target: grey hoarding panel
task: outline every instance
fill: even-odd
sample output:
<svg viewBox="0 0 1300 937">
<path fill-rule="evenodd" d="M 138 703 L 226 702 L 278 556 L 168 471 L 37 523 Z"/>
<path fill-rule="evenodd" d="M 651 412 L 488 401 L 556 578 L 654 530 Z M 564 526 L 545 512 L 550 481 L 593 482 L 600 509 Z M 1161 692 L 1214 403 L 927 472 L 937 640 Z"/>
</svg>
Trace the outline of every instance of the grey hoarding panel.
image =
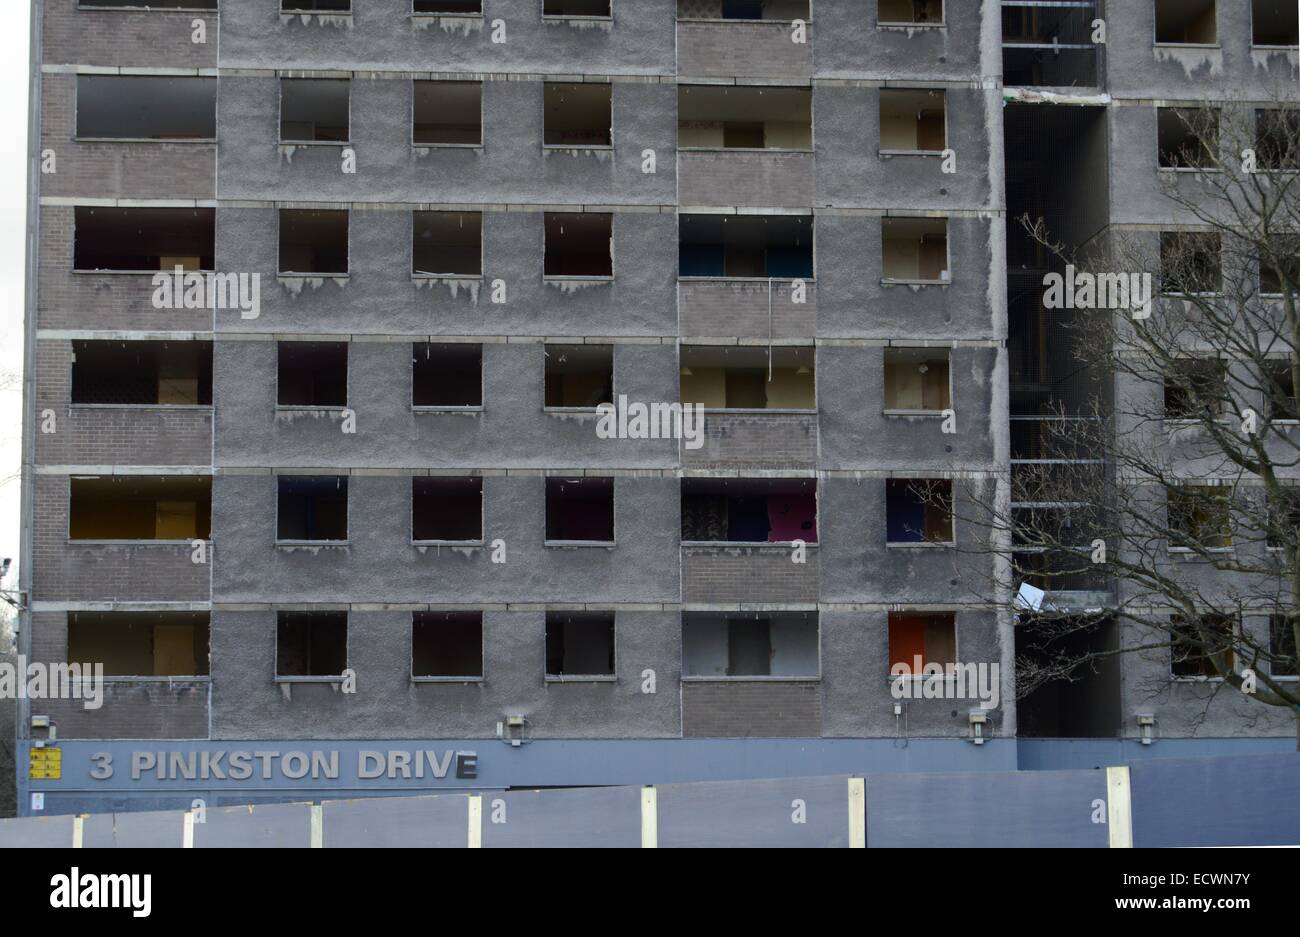
<svg viewBox="0 0 1300 937">
<path fill-rule="evenodd" d="M 1225 759 L 1147 761 L 1130 766 L 1134 847 L 1168 847 L 1300 845 L 1300 754 L 1262 755 Z"/>
<path fill-rule="evenodd" d="M 847 775 L 838 777 L 671 785 L 657 788 L 658 847 L 848 847 L 848 798 Z"/>
<path fill-rule="evenodd" d="M 641 788 L 625 787 L 603 789 L 505 792 L 484 794 L 482 798 L 482 847 L 487 848 L 532 847 L 584 847 L 639 848 L 641 844 Z"/>
<path fill-rule="evenodd" d="M 90 815 L 85 818 L 83 830 L 83 848 L 179 848 L 183 847 L 184 825 L 184 812 L 176 811 Z"/>
<path fill-rule="evenodd" d="M 207 810 L 206 823 L 194 823 L 194 848 L 309 848 L 311 843 L 311 804 L 283 804 L 212 809 Z"/>
<path fill-rule="evenodd" d="M 917 775 L 874 775 L 866 778 L 867 847 L 1108 847 L 1108 827 L 1093 820 L 1106 817 L 1106 780 L 1104 771 L 1047 771 L 996 775 L 973 773 Z"/>
<path fill-rule="evenodd" d="M 444 848 L 466 848 L 468 839 L 468 797 L 461 795 L 443 795 L 431 797 L 384 797 L 343 801 L 329 801 L 322 804 L 323 826 L 323 847 L 328 848 L 371 847 Z"/>
<path fill-rule="evenodd" d="M 0 848 L 70 848 L 73 842 L 73 818 L 68 816 L 0 820 Z"/>
</svg>

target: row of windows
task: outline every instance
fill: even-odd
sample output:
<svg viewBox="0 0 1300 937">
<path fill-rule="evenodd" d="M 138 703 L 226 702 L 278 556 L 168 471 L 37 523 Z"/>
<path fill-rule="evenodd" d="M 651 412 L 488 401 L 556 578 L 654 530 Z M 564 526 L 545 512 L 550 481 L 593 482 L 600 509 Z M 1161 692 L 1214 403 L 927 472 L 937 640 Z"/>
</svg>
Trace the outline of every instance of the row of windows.
<svg viewBox="0 0 1300 937">
<path fill-rule="evenodd" d="M 772 612 L 742 615 L 687 613 L 682 615 L 682 676 L 688 678 L 768 677 L 819 678 L 821 674 L 818 614 L 803 612 Z M 67 654 L 69 663 L 103 662 L 106 677 L 191 677 L 209 675 L 209 616 L 204 613 L 105 613 L 69 612 Z M 485 629 L 481 611 L 419 611 L 411 614 L 410 675 L 414 681 L 476 682 L 485 679 Z M 278 680 L 342 679 L 348 668 L 348 613 L 344 611 L 280 612 L 277 617 L 275 672 Z M 595 611 L 546 613 L 543 672 L 548 679 L 616 679 L 616 613 Z M 956 614 L 901 611 L 888 614 L 889 673 L 950 672 L 960 660 Z M 1231 649 L 1240 621 L 1216 615 L 1191 624 L 1176 616 L 1172 633 L 1170 673 L 1179 678 L 1215 678 L 1215 658 L 1229 670 L 1235 665 Z M 1270 616 L 1269 652 L 1273 677 L 1297 676 L 1295 636 L 1283 615 Z"/>
<path fill-rule="evenodd" d="M 108 406 L 206 406 L 212 403 L 212 342 L 74 340 L 70 401 L 75 405 Z M 816 349 L 805 347 L 684 346 L 680 347 L 680 401 L 712 410 L 772 410 L 816 412 Z M 277 345 L 276 405 L 287 409 L 348 407 L 350 343 L 283 341 Z M 483 346 L 475 343 L 418 343 L 411 344 L 411 404 L 414 409 L 477 410 L 483 407 Z M 616 401 L 613 345 L 538 345 L 544 360 L 541 394 L 545 409 L 593 409 Z M 872 349 L 884 356 L 884 411 L 901 414 L 940 414 L 952 404 L 949 350 L 942 348 L 896 348 Z"/>
<path fill-rule="evenodd" d="M 71 541 L 189 541 L 211 537 L 211 477 L 104 476 L 70 478 L 68 532 Z M 818 499 L 815 479 L 684 479 L 681 483 L 681 536 L 683 543 L 814 544 L 818 543 Z M 283 475 L 277 477 L 276 542 L 287 545 L 345 543 L 349 540 L 349 476 Z M 412 477 L 409 517 L 413 544 L 483 545 L 484 494 L 482 477 Z M 549 477 L 545 480 L 545 543 L 554 545 L 583 544 L 612 546 L 615 542 L 615 494 L 613 477 L 589 476 L 579 478 Z M 890 479 L 881 482 L 886 498 L 887 540 L 890 544 L 953 544 L 952 481 L 932 479 Z"/>
<path fill-rule="evenodd" d="M 87 140 L 211 141 L 216 138 L 217 78 L 84 75 L 77 77 L 77 138 Z M 807 88 L 683 85 L 678 90 L 678 148 L 684 150 L 765 150 L 813 152 L 813 92 Z M 1237 147 L 1253 142 L 1255 169 L 1300 170 L 1300 111 L 1265 107 L 1255 111 L 1253 141 L 1232 139 L 1231 153 L 1221 153 L 1222 119 L 1217 108 L 1157 107 L 1157 159 L 1160 168 L 1219 168 L 1238 161 Z M 483 83 L 479 82 L 415 80 L 411 103 L 412 144 L 417 147 L 483 147 Z M 284 78 L 280 80 L 280 142 L 285 145 L 348 144 L 351 139 L 351 79 Z M 611 149 L 613 145 L 613 86 L 548 82 L 543 84 L 543 146 L 564 149 Z M 941 89 L 879 89 L 879 153 L 941 155 L 947 148 L 947 94 Z"/>
<path fill-rule="evenodd" d="M 75 209 L 74 270 L 82 272 L 140 272 L 211 271 L 215 270 L 216 209 L 146 209 L 79 206 Z M 678 273 L 681 278 L 718 278 L 812 280 L 816 278 L 814 216 L 680 214 L 678 218 Z M 1300 237 L 1287 233 L 1274 234 L 1251 269 L 1225 268 L 1223 238 L 1216 232 L 1167 231 L 1160 234 L 1160 293 L 1167 296 L 1220 294 L 1229 286 L 1236 293 L 1252 288 L 1262 295 L 1282 295 L 1300 285 Z M 483 279 L 484 238 L 482 212 L 414 211 L 411 215 L 411 275 L 415 277 Z M 597 212 L 542 212 L 544 278 L 611 279 L 615 276 L 614 214 Z M 349 209 L 279 209 L 278 269 L 281 276 L 349 276 Z M 941 286 L 952 281 L 948 219 L 931 217 L 881 217 L 880 282 Z M 168 280 L 158 288 L 172 289 Z"/>
</svg>

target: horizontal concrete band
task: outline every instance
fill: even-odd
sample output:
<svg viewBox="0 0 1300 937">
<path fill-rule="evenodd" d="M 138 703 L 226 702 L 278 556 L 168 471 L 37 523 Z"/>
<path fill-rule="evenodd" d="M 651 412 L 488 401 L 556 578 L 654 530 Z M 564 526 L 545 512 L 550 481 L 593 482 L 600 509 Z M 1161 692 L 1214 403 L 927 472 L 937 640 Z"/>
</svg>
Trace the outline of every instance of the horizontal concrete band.
<svg viewBox="0 0 1300 937">
<path fill-rule="evenodd" d="M 290 341 L 316 342 L 325 341 L 379 344 L 418 342 L 461 344 L 549 344 L 713 346 L 765 348 L 769 347 L 956 348 L 1003 348 L 1006 343 L 1004 339 L 964 339 L 888 338 L 883 337 L 782 339 L 769 342 L 757 339 L 699 339 L 682 337 L 677 333 L 659 336 L 509 335 L 446 335 L 419 333 L 400 334 L 348 333 L 254 333 L 217 331 L 163 332 L 138 330 L 76 330 L 40 329 L 36 336 L 38 341 L 58 342 L 80 340 L 141 341 L 233 341 L 247 342 Z"/>
</svg>

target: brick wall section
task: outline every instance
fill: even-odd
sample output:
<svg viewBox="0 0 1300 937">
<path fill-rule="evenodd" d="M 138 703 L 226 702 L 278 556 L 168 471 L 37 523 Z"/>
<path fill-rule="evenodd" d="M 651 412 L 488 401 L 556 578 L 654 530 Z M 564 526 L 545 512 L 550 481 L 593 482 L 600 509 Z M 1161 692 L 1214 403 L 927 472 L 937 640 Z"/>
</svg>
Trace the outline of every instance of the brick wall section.
<svg viewBox="0 0 1300 937">
<path fill-rule="evenodd" d="M 803 44 L 793 43 L 790 23 L 708 23 L 684 22 L 677 25 L 678 58 L 678 73 L 683 76 L 706 78 L 769 78 L 810 79 L 813 68 L 813 30 L 810 23 L 807 28 L 807 42 Z"/>
<path fill-rule="evenodd" d="M 684 339 L 729 337 L 753 341 L 768 341 L 769 335 L 776 340 L 813 339 L 817 329 L 817 307 L 816 287 L 812 280 L 805 281 L 806 290 L 805 303 L 793 303 L 791 295 L 792 281 L 775 281 L 770 285 L 771 299 L 769 312 L 769 283 L 764 280 L 683 280 L 679 284 L 681 330 Z"/>
<path fill-rule="evenodd" d="M 116 275 L 73 273 L 75 212 L 71 206 L 42 206 L 40 210 L 40 256 L 38 325 L 43 329 L 178 331 L 206 331 L 212 329 L 213 315 L 211 310 L 155 309 L 152 303 L 154 288 L 149 273 Z"/>
<path fill-rule="evenodd" d="M 210 199 L 215 195 L 216 144 L 172 143 L 76 142 L 77 75 L 51 74 L 44 76 L 42 94 L 42 150 L 52 149 L 56 156 L 56 172 L 41 176 L 41 193 L 48 197 L 147 198 L 181 198 Z"/>
<path fill-rule="evenodd" d="M 683 737 L 741 738 L 821 737 L 821 689 L 819 683 L 765 681 L 761 682 L 692 682 L 682 684 Z"/>
<path fill-rule="evenodd" d="M 217 16 L 189 11 L 140 11 L 78 10 L 76 0 L 46 0 L 43 28 L 44 60 L 47 65 L 74 64 L 126 67 L 187 68 L 215 68 L 217 60 Z M 191 22 L 203 18 L 207 28 L 207 44 L 193 44 Z"/>
<path fill-rule="evenodd" d="M 710 413 L 705 416 L 705 438 L 703 447 L 696 450 L 687 449 L 684 442 L 681 450 L 685 468 L 759 468 L 767 470 L 786 468 L 809 468 L 816 462 L 818 439 L 818 417 L 811 414 L 736 414 Z"/>
<path fill-rule="evenodd" d="M 682 206 L 713 206 L 810 208 L 814 205 L 815 187 L 814 155 L 810 153 L 745 153 L 683 152 L 679 158 L 679 201 Z"/>
<path fill-rule="evenodd" d="M 70 404 L 71 388 L 72 342 L 48 339 L 37 343 L 37 413 L 54 410 L 56 432 L 36 434 L 37 462 L 41 464 L 72 465 L 207 465 L 211 463 L 212 411 L 204 408 L 80 408 Z"/>
<path fill-rule="evenodd" d="M 205 681 L 176 681 L 172 683 L 105 683 L 102 708 L 87 711 L 82 700 L 53 700 L 33 701 L 33 711 L 51 717 L 57 726 L 59 738 L 103 739 L 114 738 L 196 739 L 208 737 L 209 682 Z M 67 663 L 67 614 L 62 612 L 38 612 L 33 614 L 32 662 Z"/>
<path fill-rule="evenodd" d="M 813 603 L 818 602 L 818 559 L 816 547 L 808 547 L 805 564 L 792 563 L 790 547 L 706 547 L 682 547 L 683 573 L 683 602 L 690 603 Z"/>
<path fill-rule="evenodd" d="M 43 475 L 36 477 L 33 582 L 33 600 L 100 601 L 208 601 L 210 597 L 209 565 L 191 563 L 189 544 L 83 544 L 67 542 L 69 483 L 68 476 Z"/>
</svg>

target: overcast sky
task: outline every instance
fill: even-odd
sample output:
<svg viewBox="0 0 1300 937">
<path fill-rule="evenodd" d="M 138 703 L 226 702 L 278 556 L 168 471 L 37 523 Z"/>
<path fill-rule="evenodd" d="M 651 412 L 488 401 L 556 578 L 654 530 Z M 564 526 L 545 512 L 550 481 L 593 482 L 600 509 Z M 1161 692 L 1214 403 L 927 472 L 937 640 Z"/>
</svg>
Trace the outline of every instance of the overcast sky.
<svg viewBox="0 0 1300 937">
<path fill-rule="evenodd" d="M 21 374 L 23 359 L 24 268 L 27 173 L 27 145 L 30 19 L 31 5 L 27 0 L 3 0 L 0 4 L 0 86 L 6 90 L 0 97 L 0 125 L 6 129 L 0 136 L 0 218 L 8 219 L 0 230 L 0 331 L 3 341 L 3 359 L 0 363 L 0 412 L 2 420 L 0 434 L 0 557 L 13 557 L 16 570 L 19 544 L 19 511 L 22 422 Z M 4 584 L 11 587 L 15 581 L 13 572 Z"/>
</svg>

